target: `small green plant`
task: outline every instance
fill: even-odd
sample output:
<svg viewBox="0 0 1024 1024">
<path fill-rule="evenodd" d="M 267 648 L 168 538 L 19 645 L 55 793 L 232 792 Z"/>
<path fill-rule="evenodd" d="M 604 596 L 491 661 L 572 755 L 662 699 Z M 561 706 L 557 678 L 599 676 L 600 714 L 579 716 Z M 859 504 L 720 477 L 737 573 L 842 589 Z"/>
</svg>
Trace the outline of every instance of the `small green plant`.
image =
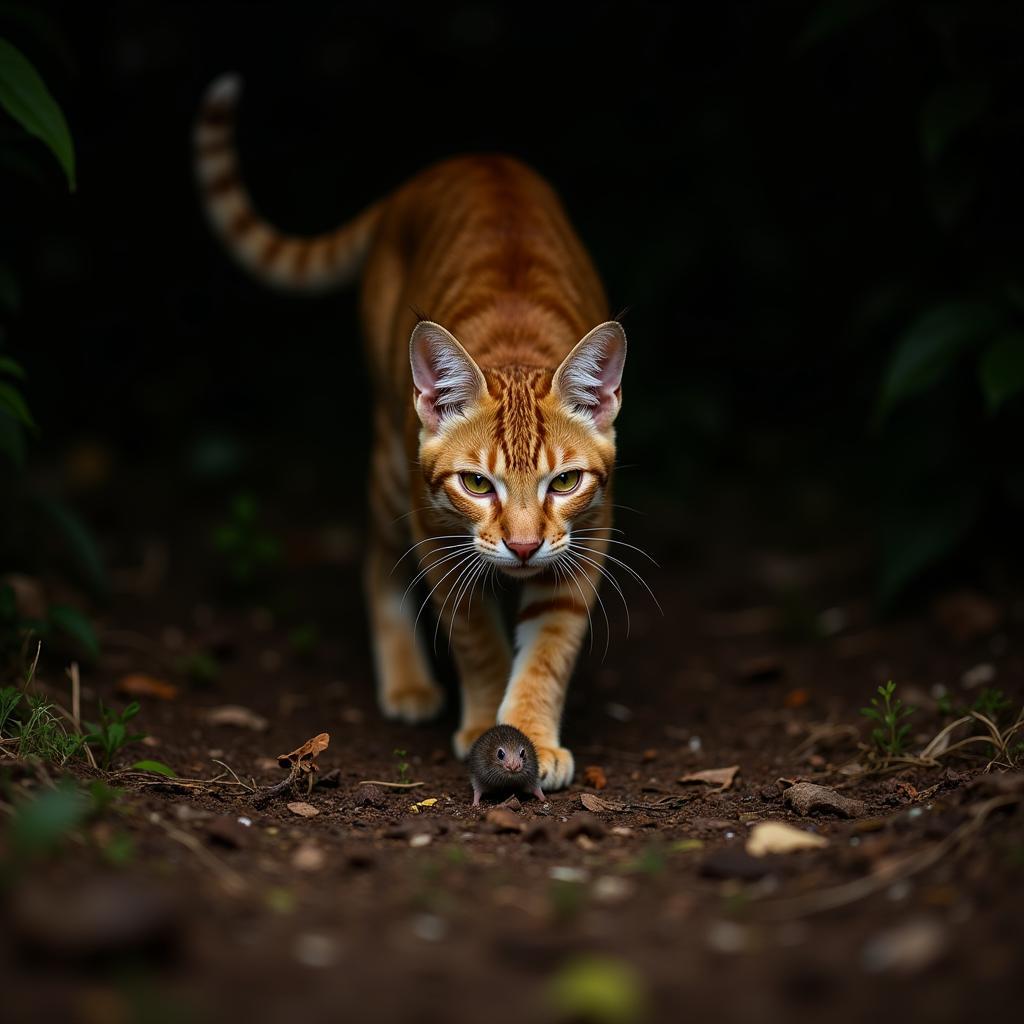
<svg viewBox="0 0 1024 1024">
<path fill-rule="evenodd" d="M 895 684 L 891 680 L 883 686 L 878 687 L 877 696 L 870 699 L 870 706 L 861 708 L 859 713 L 879 724 L 872 730 L 871 736 L 878 750 L 886 756 L 897 756 L 905 752 L 910 726 L 905 720 L 915 713 L 915 709 L 904 705 L 902 701 L 895 696 Z"/>
<path fill-rule="evenodd" d="M 410 782 L 410 765 L 406 759 L 408 756 L 407 750 L 395 748 L 393 754 L 396 759 L 396 769 L 399 782 L 404 784 Z"/>
<path fill-rule="evenodd" d="M 971 710 L 984 716 L 997 723 L 1006 711 L 1012 709 L 1013 703 L 1001 689 L 984 688 L 971 706 Z"/>
<path fill-rule="evenodd" d="M 281 552 L 279 541 L 261 524 L 257 503 L 250 495 L 237 495 L 232 503 L 228 520 L 219 526 L 213 533 L 213 545 L 225 561 L 228 575 L 234 585 L 244 588 L 251 586 L 265 573 L 280 562 Z"/>
<path fill-rule="evenodd" d="M 84 738 L 69 730 L 56 708 L 44 699 L 27 692 L 34 676 L 29 668 L 23 688 L 11 685 L 0 689 L 0 747 L 20 758 L 38 758 L 52 764 L 61 765 L 80 752 L 84 744 Z"/>
<path fill-rule="evenodd" d="M 139 713 L 140 707 L 139 702 L 131 702 L 119 713 L 99 702 L 100 719 L 99 723 L 87 723 L 88 730 L 84 741 L 99 752 L 101 756 L 101 768 L 108 770 L 115 755 L 124 747 L 145 737 L 145 733 L 128 733 L 126 724 Z"/>
</svg>

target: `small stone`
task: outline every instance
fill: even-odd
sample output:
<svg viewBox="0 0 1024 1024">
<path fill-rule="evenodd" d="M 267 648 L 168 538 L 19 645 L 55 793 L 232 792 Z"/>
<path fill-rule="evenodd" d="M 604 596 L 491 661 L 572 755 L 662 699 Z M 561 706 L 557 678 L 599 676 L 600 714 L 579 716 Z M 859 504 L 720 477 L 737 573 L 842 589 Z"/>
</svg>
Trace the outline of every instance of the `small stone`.
<svg viewBox="0 0 1024 1024">
<path fill-rule="evenodd" d="M 589 878 L 589 873 L 584 869 L 568 866 L 554 866 L 549 869 L 549 877 L 556 881 L 575 883 L 585 883 Z"/>
<path fill-rule="evenodd" d="M 564 824 L 562 831 L 564 838 L 571 840 L 581 836 L 585 836 L 591 839 L 601 839 L 606 833 L 606 829 L 603 823 L 594 815 L 587 811 L 579 811 L 572 815 Z"/>
<path fill-rule="evenodd" d="M 862 962 L 866 970 L 873 973 L 888 972 L 907 975 L 917 973 L 933 965 L 943 956 L 948 945 L 946 931 L 939 922 L 931 918 L 919 918 L 905 923 L 881 933 L 870 940 L 865 946 L 862 953 Z"/>
<path fill-rule="evenodd" d="M 737 846 L 725 846 L 717 849 L 708 854 L 700 865 L 699 872 L 703 877 L 719 879 L 737 879 L 748 881 L 760 879 L 771 873 L 776 860 L 772 857 L 754 857 Z"/>
<path fill-rule="evenodd" d="M 412 920 L 412 930 L 415 936 L 425 942 L 439 942 L 446 936 L 447 928 L 445 921 L 437 915 L 431 914 L 420 914 Z"/>
<path fill-rule="evenodd" d="M 333 937 L 319 933 L 306 933 L 298 936 L 295 942 L 294 951 L 295 959 L 302 965 L 313 968 L 327 968 L 332 966 L 337 962 L 339 950 L 337 941 Z"/>
<path fill-rule="evenodd" d="M 709 947 L 716 952 L 730 954 L 743 952 L 748 946 L 749 937 L 747 928 L 732 921 L 720 920 L 710 923 L 707 934 L 707 942 Z"/>
<path fill-rule="evenodd" d="M 635 888 L 633 883 L 625 878 L 613 875 L 608 875 L 599 877 L 594 883 L 592 892 L 595 899 L 605 903 L 616 903 L 625 901 L 632 896 Z"/>
<path fill-rule="evenodd" d="M 326 863 L 326 855 L 323 849 L 314 843 L 302 843 L 295 851 L 292 856 L 291 863 L 296 870 L 308 872 L 318 871 L 323 868 Z"/>
<path fill-rule="evenodd" d="M 541 820 L 530 823 L 523 834 L 523 841 L 532 845 L 550 841 L 551 837 L 551 827 L 548 822 Z"/>
<path fill-rule="evenodd" d="M 383 789 L 375 785 L 368 785 L 364 784 L 359 787 L 356 794 L 356 802 L 357 806 L 370 807 L 380 809 L 386 806 L 387 801 Z"/>
<path fill-rule="evenodd" d="M 773 682 L 782 678 L 785 670 L 782 661 L 778 656 L 769 654 L 747 659 L 740 663 L 737 667 L 737 673 L 741 680 L 751 683 L 762 683 Z"/>
<path fill-rule="evenodd" d="M 495 833 L 511 833 L 523 831 L 525 826 L 523 820 L 513 811 L 502 805 L 491 809 L 487 812 L 485 820 L 492 828 Z"/>
<path fill-rule="evenodd" d="M 964 688 L 971 689 L 986 685 L 994 681 L 996 674 L 996 670 L 994 665 L 990 663 L 981 663 L 964 672 L 961 678 L 961 682 Z"/>
<path fill-rule="evenodd" d="M 423 833 L 419 833 L 412 836 L 409 840 L 410 847 L 415 848 L 423 848 L 427 846 L 432 842 L 432 838 L 429 834 Z"/>
<path fill-rule="evenodd" d="M 229 815 L 223 815 L 211 819 L 206 826 L 206 833 L 212 843 L 231 849 L 238 849 L 243 847 L 248 840 L 249 835 L 246 827 L 241 824 L 237 818 Z"/>
<path fill-rule="evenodd" d="M 862 801 L 845 797 L 830 788 L 810 783 L 797 783 L 784 791 L 783 796 L 784 802 L 790 805 L 798 813 L 805 816 L 818 813 L 831 814 L 847 818 L 861 817 L 866 811 L 866 804 Z"/>
<path fill-rule="evenodd" d="M 320 812 L 318 808 L 304 801 L 295 801 L 287 804 L 287 809 L 296 815 L 308 818 L 319 815 Z"/>
</svg>

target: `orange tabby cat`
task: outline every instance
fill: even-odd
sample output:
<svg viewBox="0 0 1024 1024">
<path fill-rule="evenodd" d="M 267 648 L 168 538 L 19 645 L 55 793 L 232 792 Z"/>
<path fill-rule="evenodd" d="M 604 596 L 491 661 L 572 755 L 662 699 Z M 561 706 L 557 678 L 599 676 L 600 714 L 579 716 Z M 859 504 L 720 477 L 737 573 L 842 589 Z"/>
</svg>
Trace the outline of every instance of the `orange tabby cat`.
<svg viewBox="0 0 1024 1024">
<path fill-rule="evenodd" d="M 627 340 L 620 325 L 609 319 L 603 288 L 555 193 L 534 171 L 508 156 L 454 158 L 427 170 L 335 232 L 309 239 L 285 237 L 257 217 L 239 177 L 232 125 L 241 83 L 230 75 L 213 83 L 202 104 L 195 140 L 198 174 L 210 220 L 231 251 L 256 276 L 283 289 L 322 290 L 347 283 L 362 269 L 361 317 L 375 390 L 375 439 L 370 496 L 373 530 L 366 572 L 380 704 L 386 714 L 412 722 L 434 715 L 443 700 L 422 645 L 423 606 L 409 596 L 416 581 L 426 579 L 438 624 L 453 653 L 462 689 L 462 717 L 453 745 L 462 757 L 482 731 L 501 721 L 524 731 L 536 745 L 544 790 L 564 787 L 573 779 L 573 755 L 560 744 L 560 723 L 568 681 L 586 630 L 607 554 L 616 416 Z M 498 571 L 522 583 L 512 650 L 496 601 L 483 586 Z"/>
</svg>

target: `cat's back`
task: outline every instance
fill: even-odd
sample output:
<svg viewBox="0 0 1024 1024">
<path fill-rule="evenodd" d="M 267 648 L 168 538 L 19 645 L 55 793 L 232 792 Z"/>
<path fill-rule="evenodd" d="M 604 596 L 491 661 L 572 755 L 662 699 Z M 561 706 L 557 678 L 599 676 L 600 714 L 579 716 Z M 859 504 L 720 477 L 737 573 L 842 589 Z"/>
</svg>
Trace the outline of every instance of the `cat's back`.
<svg viewBox="0 0 1024 1024">
<path fill-rule="evenodd" d="M 420 172 L 395 192 L 385 208 L 364 281 L 371 294 L 394 286 L 395 272 L 402 274 L 401 301 L 410 312 L 399 316 L 393 337 L 406 340 L 417 313 L 445 324 L 483 365 L 558 360 L 589 327 L 607 317 L 607 306 L 600 280 L 553 187 L 538 172 L 518 158 L 502 154 L 473 154 L 449 158 Z M 545 337 L 547 351 L 518 353 L 510 338 Z"/>
</svg>

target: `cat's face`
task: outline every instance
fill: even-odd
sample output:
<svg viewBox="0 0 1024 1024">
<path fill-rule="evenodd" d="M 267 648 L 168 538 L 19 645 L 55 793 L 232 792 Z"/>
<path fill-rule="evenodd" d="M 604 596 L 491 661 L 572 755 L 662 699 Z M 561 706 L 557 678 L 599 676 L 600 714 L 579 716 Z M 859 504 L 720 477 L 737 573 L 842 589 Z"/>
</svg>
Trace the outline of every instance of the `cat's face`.
<svg viewBox="0 0 1024 1024">
<path fill-rule="evenodd" d="M 579 343 L 556 371 L 524 367 L 483 372 L 447 330 L 426 321 L 417 326 L 411 343 L 416 406 L 421 420 L 420 461 L 435 518 L 451 526 L 449 544 L 460 534 L 469 535 L 477 555 L 510 575 L 524 578 L 554 565 L 574 534 L 597 540 L 587 530 L 605 499 L 615 456 L 613 421 L 620 405 L 620 384 L 626 339 L 619 323 L 602 324 Z"/>
</svg>

